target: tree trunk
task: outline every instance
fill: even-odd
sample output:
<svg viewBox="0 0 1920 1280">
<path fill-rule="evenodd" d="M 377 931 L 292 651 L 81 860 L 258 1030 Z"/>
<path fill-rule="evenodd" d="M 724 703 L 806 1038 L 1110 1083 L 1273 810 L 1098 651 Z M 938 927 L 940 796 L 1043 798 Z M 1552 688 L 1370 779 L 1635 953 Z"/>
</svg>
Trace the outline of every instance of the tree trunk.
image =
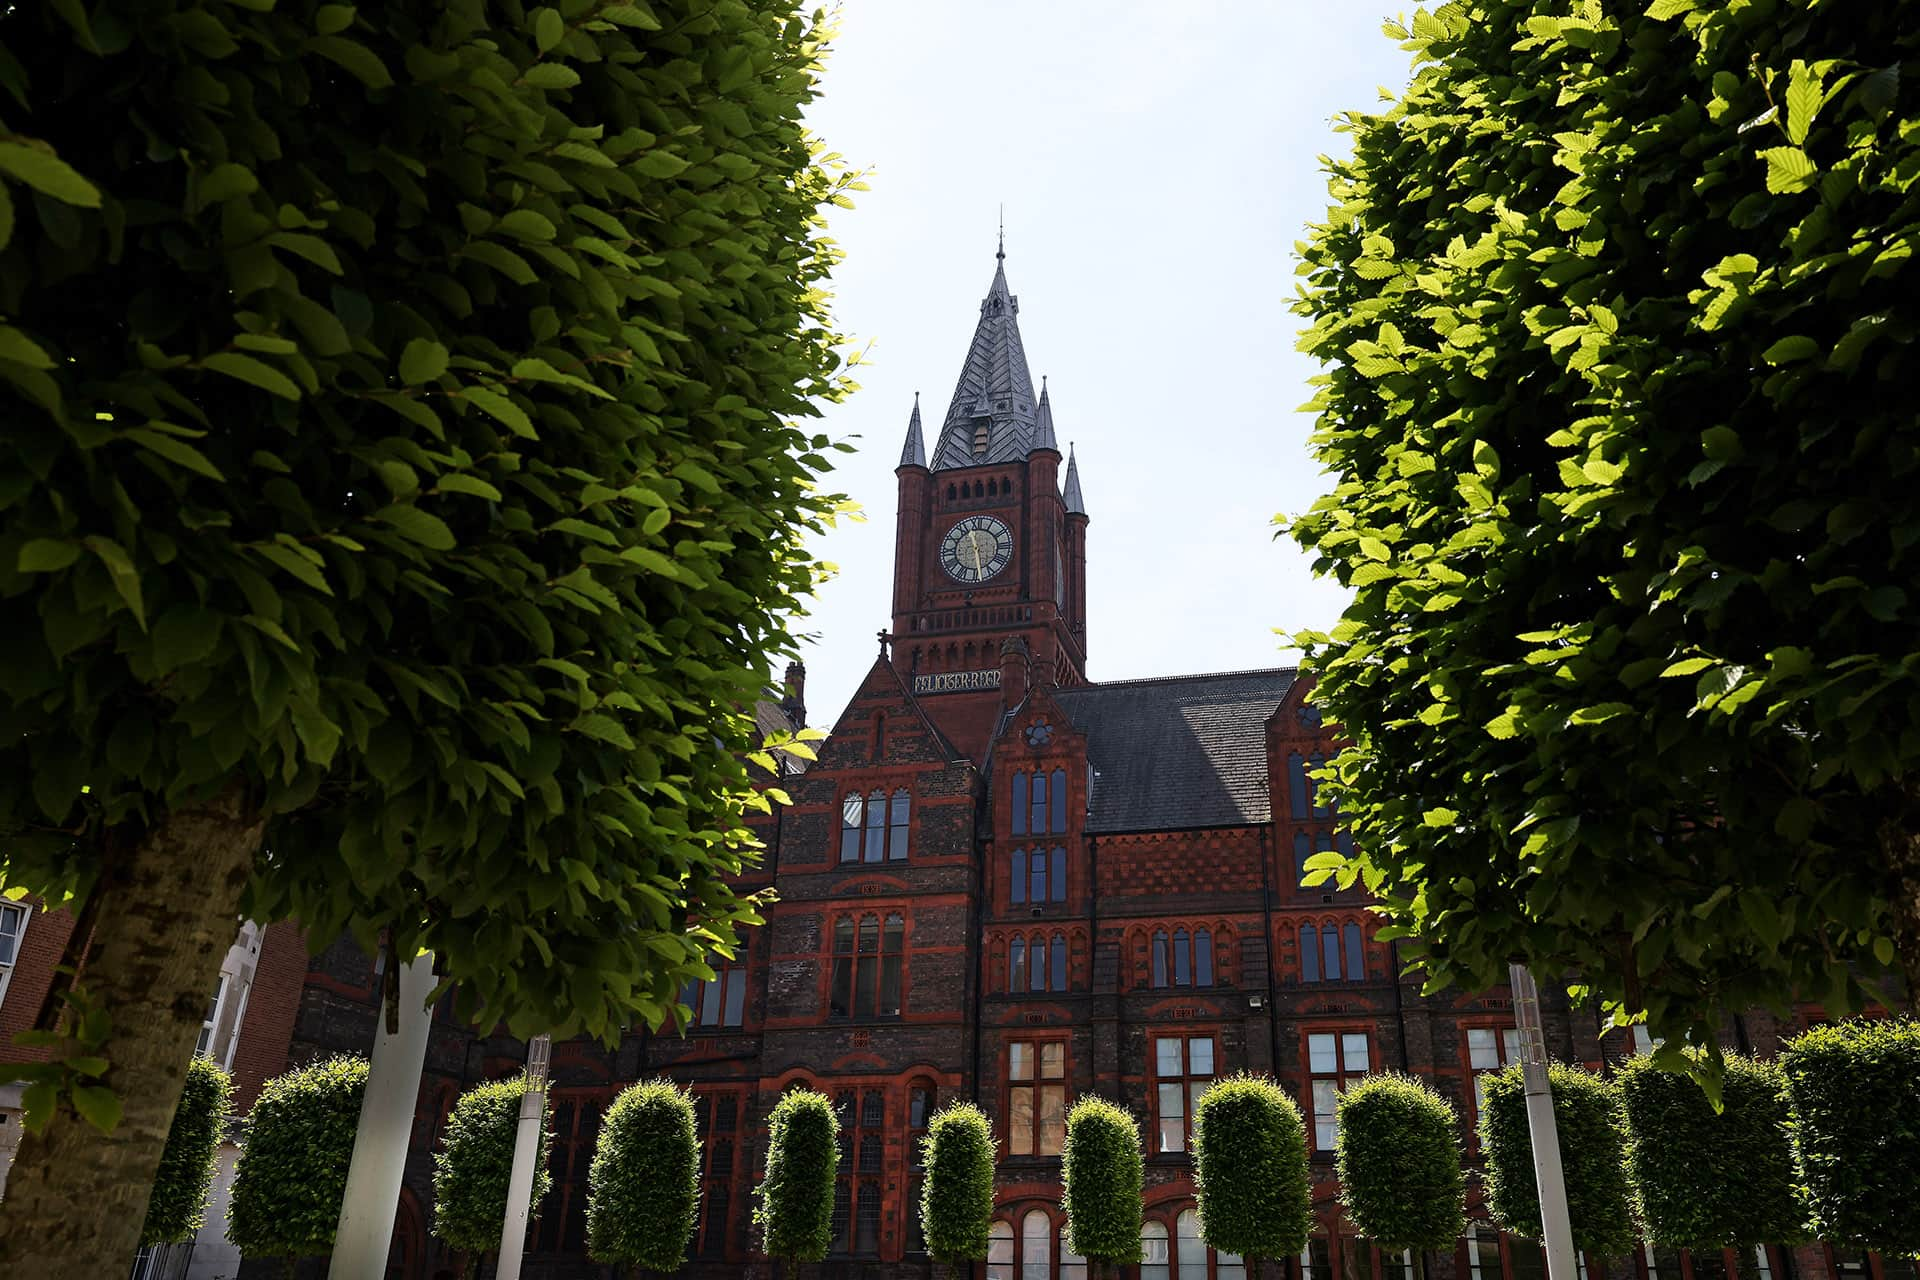
<svg viewBox="0 0 1920 1280">
<path fill-rule="evenodd" d="M 34 1276 L 37 1280 L 93 1280 L 125 1274 L 137 1249 L 155 1173 L 223 957 L 237 934 L 239 901 L 262 837 L 264 822 L 237 783 L 200 807 L 172 811 L 119 858 L 111 878 L 93 891 L 112 895 L 104 903 L 83 987 L 112 1016 L 111 1034 L 100 1051 L 112 1064 L 103 1081 L 124 1101 L 124 1118 L 111 1136 L 102 1136 L 64 1103 L 41 1132 L 25 1136 L 10 1172 L 0 1226 L 0 1275 Z"/>
</svg>

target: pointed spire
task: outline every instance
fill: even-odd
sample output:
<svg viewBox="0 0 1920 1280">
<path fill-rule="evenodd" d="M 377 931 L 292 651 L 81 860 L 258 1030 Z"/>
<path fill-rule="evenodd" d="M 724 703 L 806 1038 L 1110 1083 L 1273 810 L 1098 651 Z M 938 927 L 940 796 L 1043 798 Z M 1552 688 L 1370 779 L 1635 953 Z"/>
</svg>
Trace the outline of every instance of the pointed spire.
<svg viewBox="0 0 1920 1280">
<path fill-rule="evenodd" d="M 1043 386 L 1036 414 L 1033 438 L 1032 450 L 1048 449 L 1057 453 L 1057 441 L 1054 428 L 1050 399 L 1045 377 L 1043 374 Z"/>
<path fill-rule="evenodd" d="M 1033 448 L 1037 404 L 1017 323 L 1018 299 L 1011 294 L 1005 275 L 1003 242 L 996 252 L 996 266 L 963 367 L 933 451 L 933 470 L 1023 460 Z"/>
<path fill-rule="evenodd" d="M 900 467 L 912 466 L 926 467 L 926 459 L 918 392 L 916 390 L 914 403 L 899 464 Z"/>
<path fill-rule="evenodd" d="M 1078 514 L 1083 516 L 1087 514 L 1081 490 L 1077 467 L 1077 460 L 1074 455 L 1072 443 L 1070 443 L 1063 498 L 1066 511 L 1070 514 Z"/>
</svg>

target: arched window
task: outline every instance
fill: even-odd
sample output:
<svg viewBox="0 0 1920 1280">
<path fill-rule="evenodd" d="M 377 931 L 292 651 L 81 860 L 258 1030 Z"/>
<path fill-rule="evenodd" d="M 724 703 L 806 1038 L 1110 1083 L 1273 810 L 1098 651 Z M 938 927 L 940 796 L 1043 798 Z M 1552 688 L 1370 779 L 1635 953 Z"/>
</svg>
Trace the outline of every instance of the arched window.
<svg viewBox="0 0 1920 1280">
<path fill-rule="evenodd" d="M 1151 985 L 1156 988 L 1165 987 L 1168 983 L 1168 936 L 1165 931 L 1156 931 L 1152 938 L 1151 971 Z"/>
<path fill-rule="evenodd" d="M 1209 930 L 1202 928 L 1194 932 L 1194 969 L 1196 986 L 1213 986 L 1213 959 L 1212 936 Z"/>
<path fill-rule="evenodd" d="M 1048 988 L 1048 948 L 1045 936 L 1035 935 L 1030 944 L 1029 976 L 1030 980 L 1029 990 L 1035 992 L 1045 992 Z"/>
<path fill-rule="evenodd" d="M 1052 1230 L 1049 1215 L 1043 1210 L 1035 1209 L 1028 1212 L 1023 1219 L 1021 1235 L 1021 1263 L 1020 1280 L 1052 1280 Z"/>
<path fill-rule="evenodd" d="M 877 915 L 865 915 L 857 922 L 844 917 L 835 924 L 830 1013 L 836 1017 L 898 1017 L 902 1004 L 904 917 L 894 912 L 883 920 Z"/>
<path fill-rule="evenodd" d="M 1343 856 L 1350 857 L 1354 856 L 1354 845 L 1351 834 L 1342 829 L 1335 835 L 1336 845 Z"/>
<path fill-rule="evenodd" d="M 1056 847 L 1051 850 L 1050 859 L 1050 900 L 1054 902 L 1065 902 L 1067 897 L 1066 866 L 1066 850 L 1062 847 Z"/>
<path fill-rule="evenodd" d="M 1342 977 L 1339 933 L 1335 925 L 1329 924 L 1321 929 L 1322 977 L 1324 981 L 1338 981 Z"/>
<path fill-rule="evenodd" d="M 879 862 L 883 860 L 887 813 L 887 797 L 884 790 L 874 790 L 868 798 L 866 820 L 866 835 L 863 861 L 867 863 Z"/>
<path fill-rule="evenodd" d="M 1048 856 L 1045 850 L 1037 848 L 1030 853 L 1030 871 L 1029 900 L 1036 905 L 1048 900 L 1047 874 L 1048 870 Z"/>
<path fill-rule="evenodd" d="M 1315 779 L 1309 778 L 1311 794 L 1310 798 L 1311 812 L 1314 817 L 1331 817 L 1335 810 L 1331 803 L 1323 803 L 1320 796 L 1320 783 Z M 1309 760 L 1310 772 L 1322 770 L 1325 766 L 1328 758 L 1322 753 L 1315 753 Z"/>
<path fill-rule="evenodd" d="M 1317 982 L 1321 980 L 1319 961 L 1320 954 L 1318 930 L 1314 925 L 1309 924 L 1300 926 L 1299 935 L 1299 953 L 1303 982 Z"/>
<path fill-rule="evenodd" d="M 839 858 L 843 862 L 857 862 L 860 855 L 865 806 L 864 798 L 858 792 L 851 792 L 843 799 L 843 825 Z"/>
<path fill-rule="evenodd" d="M 855 924 L 851 918 L 842 918 L 834 925 L 833 946 L 833 961 L 830 1006 L 830 1014 L 835 1017 L 849 1017 L 852 1012 L 852 983 L 855 958 L 854 943 Z"/>
<path fill-rule="evenodd" d="M 988 496 L 996 496 L 998 492 L 997 482 L 990 478 L 987 483 L 987 492 Z"/>
<path fill-rule="evenodd" d="M 879 1016 L 898 1016 L 902 1007 L 904 920 L 900 914 L 894 913 L 887 917 L 883 936 L 881 986 Z"/>
<path fill-rule="evenodd" d="M 1178 1265 L 1177 1280 L 1245 1280 L 1246 1272 L 1243 1259 L 1235 1254 L 1216 1253 L 1206 1245 L 1201 1236 L 1197 1214 L 1193 1209 L 1181 1212 L 1176 1222 L 1176 1254 Z M 1147 1280 L 1144 1270 L 1142 1280 Z"/>
<path fill-rule="evenodd" d="M 947 487 L 947 498 L 950 502 L 956 499 L 956 486 L 951 483 Z"/>
<path fill-rule="evenodd" d="M 976 448 L 983 451 L 985 446 L 987 429 L 983 427 L 976 432 Z M 984 485 L 977 479 L 973 484 L 973 495 L 976 499 L 984 496 Z"/>
<path fill-rule="evenodd" d="M 906 789 L 902 788 L 894 791 L 891 801 L 887 856 L 890 861 L 907 859 L 908 854 L 908 833 L 910 822 L 910 798 Z"/>
<path fill-rule="evenodd" d="M 1345 975 L 1348 981 L 1363 981 L 1366 976 L 1362 932 L 1359 923 L 1349 922 L 1343 926 L 1343 936 L 1345 947 Z"/>
<path fill-rule="evenodd" d="M 1060 1232 L 1059 1252 L 1060 1256 L 1059 1271 L 1059 1280 L 1086 1280 L 1088 1273 L 1088 1264 L 1084 1256 L 1072 1251 L 1068 1245 L 1064 1228 Z"/>
<path fill-rule="evenodd" d="M 1169 1235 L 1166 1224 L 1150 1221 L 1143 1224 L 1141 1237 L 1142 1251 L 1142 1260 L 1139 1268 L 1140 1280 L 1174 1280 L 1170 1274 Z"/>
<path fill-rule="evenodd" d="M 1012 834 L 1022 835 L 1027 833 L 1029 797 L 1029 775 L 1023 771 L 1014 773 L 1012 781 L 1011 812 Z"/>
<path fill-rule="evenodd" d="M 1190 937 L 1185 928 L 1175 930 L 1173 937 L 1173 963 L 1174 967 L 1173 980 L 1175 986 L 1192 986 Z"/>
<path fill-rule="evenodd" d="M 1296 821 L 1304 821 L 1309 814 L 1308 789 L 1305 759 L 1299 752 L 1289 753 L 1287 767 L 1289 791 L 1289 816 Z"/>
<path fill-rule="evenodd" d="M 1032 784 L 1030 818 L 1030 829 L 1033 834 L 1042 834 L 1048 832 L 1048 795 L 1047 774 L 1036 771 L 1032 778 Z"/>
<path fill-rule="evenodd" d="M 1052 991 L 1063 992 L 1068 989 L 1068 968 L 1067 941 L 1064 934 L 1056 933 L 1052 938 L 1050 946 L 1051 952 L 1050 968 Z"/>
<path fill-rule="evenodd" d="M 1014 1235 L 1012 1225 L 1003 1221 L 994 1221 L 990 1229 L 986 1274 L 987 1280 L 1015 1280 Z"/>
<path fill-rule="evenodd" d="M 1312 852 L 1310 837 L 1306 832 L 1297 832 L 1293 839 L 1296 882 L 1297 889 L 1307 890 L 1306 878 L 1308 874 L 1306 864 Z"/>
<path fill-rule="evenodd" d="M 1065 769 L 1055 769 L 1052 773 L 1051 791 L 1053 804 L 1050 829 L 1052 833 L 1064 833 L 1067 828 L 1066 798 L 1067 798 Z"/>
<path fill-rule="evenodd" d="M 1013 993 L 1019 993 L 1027 990 L 1026 953 L 1026 940 L 1021 937 L 1016 937 L 1009 943 L 1009 969 L 1008 990 Z"/>
<path fill-rule="evenodd" d="M 1011 854 L 1010 891 L 1009 899 L 1011 903 L 1017 905 L 1025 903 L 1027 899 L 1027 852 L 1023 849 L 1014 849 Z"/>
</svg>

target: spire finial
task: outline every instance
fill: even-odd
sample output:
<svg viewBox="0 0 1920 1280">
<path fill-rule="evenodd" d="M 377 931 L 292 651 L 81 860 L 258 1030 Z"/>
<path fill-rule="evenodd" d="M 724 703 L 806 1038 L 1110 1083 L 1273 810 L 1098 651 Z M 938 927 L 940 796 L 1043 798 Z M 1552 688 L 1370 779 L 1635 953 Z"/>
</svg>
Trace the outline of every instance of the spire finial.
<svg viewBox="0 0 1920 1280">
<path fill-rule="evenodd" d="M 1004 248 L 1004 202 L 1000 206 L 998 246 L 995 259 L 1003 261 L 1005 257 Z"/>
</svg>

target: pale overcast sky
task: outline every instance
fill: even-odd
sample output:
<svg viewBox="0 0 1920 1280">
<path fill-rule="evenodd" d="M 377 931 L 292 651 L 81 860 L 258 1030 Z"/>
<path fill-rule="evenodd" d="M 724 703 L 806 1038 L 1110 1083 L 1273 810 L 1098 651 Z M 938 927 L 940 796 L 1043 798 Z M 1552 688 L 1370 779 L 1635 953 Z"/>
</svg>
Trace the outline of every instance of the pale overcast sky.
<svg viewBox="0 0 1920 1280">
<path fill-rule="evenodd" d="M 811 122 L 826 144 L 869 173 L 872 190 L 834 218 L 831 231 L 847 253 L 834 284 L 840 328 L 872 348 L 856 396 L 827 413 L 825 430 L 859 446 L 831 477 L 869 516 L 820 540 L 818 553 L 841 567 L 802 626 L 820 640 L 807 646 L 809 720 L 829 729 L 877 652 L 876 632 L 889 625 L 897 461 L 915 390 L 920 390 L 931 450 L 993 271 L 997 209 L 1005 203 L 1007 272 L 1033 377 L 1049 376 L 1059 439 L 1076 444 L 1090 524 L 1088 539 L 1088 673 L 1094 681 L 1275 666 L 1289 660 L 1272 629 L 1331 625 L 1344 601 L 1338 586 L 1312 579 L 1305 555 L 1272 537 L 1271 516 L 1305 509 L 1325 486 L 1306 450 L 1309 362 L 1295 351 L 1293 244 L 1328 205 L 1317 157 L 1346 147 L 1330 125 L 1335 111 L 1369 108 L 1408 79 L 1408 56 L 1379 31 L 1387 9 L 1362 0 L 844 0 L 840 33 Z"/>
</svg>

